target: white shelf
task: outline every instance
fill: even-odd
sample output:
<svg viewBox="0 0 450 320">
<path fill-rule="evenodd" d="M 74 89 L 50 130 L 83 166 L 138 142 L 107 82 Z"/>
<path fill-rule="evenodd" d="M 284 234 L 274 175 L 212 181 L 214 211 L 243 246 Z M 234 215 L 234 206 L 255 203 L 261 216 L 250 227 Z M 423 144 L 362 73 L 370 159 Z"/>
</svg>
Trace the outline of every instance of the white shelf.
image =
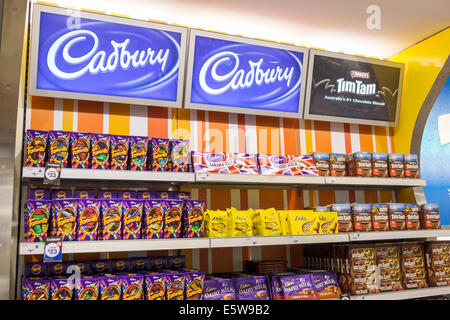
<svg viewBox="0 0 450 320">
<path fill-rule="evenodd" d="M 305 184 L 314 185 L 320 185 L 324 184 L 324 177 L 306 176 L 269 175 L 251 174 L 231 174 L 209 173 L 196 173 L 196 183 L 225 184 L 258 184 L 281 185 L 301 185 Z"/>
<path fill-rule="evenodd" d="M 446 295 L 450 294 L 450 286 L 446 286 L 442 287 L 425 288 L 417 289 L 411 289 L 399 291 L 391 292 L 386 292 L 374 294 L 355 296 L 350 297 L 351 300 L 402 300 L 419 298 L 435 296 L 440 295 Z"/>
<path fill-rule="evenodd" d="M 419 187 L 426 186 L 426 179 L 392 178 L 387 178 L 365 177 L 324 177 L 325 183 L 326 185 L 345 186 L 383 186 L 390 187 L 388 186 L 397 187 Z"/>
<path fill-rule="evenodd" d="M 67 179 L 68 180 L 89 180 L 112 181 L 125 181 L 132 182 L 145 181 L 172 182 L 191 183 L 195 181 L 195 174 L 188 172 L 165 172 L 143 171 L 119 170 L 81 169 L 63 168 L 61 171 L 61 180 Z M 39 168 L 23 167 L 23 179 L 43 179 L 44 168 Z"/>
<path fill-rule="evenodd" d="M 131 240 L 109 240 L 87 241 L 64 241 L 62 245 L 62 250 L 63 254 L 68 253 L 86 253 L 109 252 L 137 251 L 158 250 L 168 250 L 187 249 L 208 248 L 211 246 L 208 238 L 193 238 L 191 239 L 153 239 Z M 20 244 L 19 255 L 39 255 L 44 253 L 44 243 L 32 243 L 22 242 Z"/>
<path fill-rule="evenodd" d="M 349 233 L 349 241 L 361 241 L 384 240 L 407 239 L 435 238 L 438 237 L 450 237 L 450 226 L 443 226 L 442 229 L 432 230 L 416 230 L 395 231 L 375 232 L 353 232 Z"/>
</svg>

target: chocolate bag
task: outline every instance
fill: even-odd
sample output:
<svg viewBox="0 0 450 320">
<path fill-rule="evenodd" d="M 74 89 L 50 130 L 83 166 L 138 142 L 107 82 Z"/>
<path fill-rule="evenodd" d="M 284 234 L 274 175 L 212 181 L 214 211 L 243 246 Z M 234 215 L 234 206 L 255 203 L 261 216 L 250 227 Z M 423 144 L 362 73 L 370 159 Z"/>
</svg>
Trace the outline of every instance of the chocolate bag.
<svg viewBox="0 0 450 320">
<path fill-rule="evenodd" d="M 31 130 L 27 130 L 26 135 L 25 165 L 27 167 L 45 167 L 45 160 L 47 152 L 48 131 Z"/>
<path fill-rule="evenodd" d="M 130 169 L 136 171 L 146 171 L 147 167 L 148 144 L 149 142 L 147 137 L 141 137 L 131 136 L 130 139 Z"/>
<path fill-rule="evenodd" d="M 79 286 L 76 287 L 75 294 L 75 299 L 78 300 L 98 300 L 100 288 L 98 277 L 90 276 L 84 276 L 80 278 L 79 282 Z"/>
<path fill-rule="evenodd" d="M 214 211 L 210 210 L 206 210 L 205 215 L 205 233 L 206 237 L 227 237 L 229 233 L 229 223 L 228 212 L 219 210 Z"/>
<path fill-rule="evenodd" d="M 91 141 L 92 147 L 91 146 L 92 154 L 92 166 L 91 164 L 92 169 L 110 169 L 110 147 L 111 139 L 110 135 L 106 134 L 92 134 L 92 143 Z"/>
<path fill-rule="evenodd" d="M 91 133 L 72 132 L 70 133 L 71 153 L 71 164 L 72 168 L 81 168 L 86 169 L 90 168 L 91 162 Z"/>
<path fill-rule="evenodd" d="M 149 273 L 145 275 L 145 284 L 146 292 L 145 296 L 146 300 L 165 300 L 166 294 L 166 273 Z"/>
<path fill-rule="evenodd" d="M 100 227 L 101 217 L 101 200 L 81 199 L 78 202 L 78 227 L 77 240 L 97 240 Z"/>
<path fill-rule="evenodd" d="M 203 294 L 203 288 L 205 276 L 205 272 L 198 270 L 188 270 L 186 271 L 185 294 L 185 299 L 188 300 L 202 300 Z"/>
<path fill-rule="evenodd" d="M 125 274 L 120 276 L 122 283 L 122 300 L 144 300 L 144 275 L 140 274 Z"/>
<path fill-rule="evenodd" d="M 324 299 L 338 299 L 342 293 L 340 288 L 336 274 L 332 271 L 327 271 L 325 272 L 313 272 L 310 274 L 313 287 L 316 293 L 317 299 L 321 300 Z"/>
<path fill-rule="evenodd" d="M 274 208 L 263 210 L 264 209 L 259 210 L 255 210 L 255 214 L 253 218 L 255 228 L 254 229 L 254 235 L 264 236 L 277 235 L 281 235 L 282 231 L 280 223 L 278 214 Z"/>
<path fill-rule="evenodd" d="M 369 204 L 352 204 L 352 212 L 353 224 L 353 228 L 355 232 L 367 232 L 372 231 L 372 226 L 371 205 Z"/>
<path fill-rule="evenodd" d="M 228 153 L 203 153 L 192 151 L 192 160 L 194 172 L 199 173 L 216 173 L 239 174 L 259 174 L 258 162 L 256 154 Z"/>
<path fill-rule="evenodd" d="M 260 168 L 260 173 L 266 175 L 287 175 L 310 176 L 319 176 L 319 171 L 315 165 L 313 157 L 308 155 L 295 156 L 293 155 L 274 155 L 272 156 L 268 155 L 258 154 L 258 164 Z"/>
<path fill-rule="evenodd" d="M 172 167 L 170 160 L 170 155 L 169 150 L 170 146 L 169 143 L 169 139 L 155 138 L 151 138 L 151 145 L 152 149 L 151 154 L 152 154 L 151 161 L 151 167 L 150 165 L 152 171 L 161 171 L 165 172 L 167 171 L 171 171 Z"/>
<path fill-rule="evenodd" d="M 138 200 L 123 200 L 123 232 L 122 239 L 126 240 L 135 239 L 141 239 L 141 233 L 143 218 L 143 202 Z"/>
<path fill-rule="evenodd" d="M 302 274 L 304 275 L 285 276 L 279 277 L 283 293 L 283 300 L 317 300 L 317 295 L 314 289 L 312 280 L 310 274 Z"/>
<path fill-rule="evenodd" d="M 76 199 L 59 199 L 57 200 L 52 200 L 52 214 L 51 233 L 53 236 L 57 236 L 61 237 L 62 241 L 70 241 L 77 240 L 78 222 L 78 203 Z"/>
<path fill-rule="evenodd" d="M 230 237 L 240 237 L 253 236 L 253 225 L 252 218 L 248 211 L 242 210 L 238 210 L 231 208 L 232 209 L 227 209 L 228 213 L 228 229 Z"/>
<path fill-rule="evenodd" d="M 172 164 L 172 171 L 177 172 L 189 172 L 190 157 L 191 155 L 189 145 L 189 140 L 181 139 L 171 139 L 169 142 L 170 157 L 170 161 Z"/>
<path fill-rule="evenodd" d="M 74 290 L 71 287 L 67 278 L 65 277 L 55 277 L 50 279 L 50 291 L 51 299 L 49 300 L 72 300 L 73 298 L 73 294 Z"/>
<path fill-rule="evenodd" d="M 185 211 L 183 225 L 183 238 L 198 238 L 203 236 L 203 227 L 205 204 L 205 200 L 185 200 Z"/>
<path fill-rule="evenodd" d="M 203 296 L 203 300 L 236 300 L 235 292 L 234 283 L 232 279 L 209 279 L 204 281 Z"/>
<path fill-rule="evenodd" d="M 50 130 L 49 133 L 48 163 L 60 164 L 62 168 L 67 168 L 69 163 L 70 145 L 70 133 L 65 131 L 58 131 Z"/>
<path fill-rule="evenodd" d="M 25 241 L 30 242 L 44 242 L 48 236 L 50 223 L 51 203 L 50 201 L 40 200 L 29 200 L 25 202 L 24 215 L 24 235 Z"/>
<path fill-rule="evenodd" d="M 111 154 L 110 169 L 115 170 L 127 170 L 128 159 L 129 147 L 129 136 L 110 135 L 111 140 L 110 142 Z"/>
<path fill-rule="evenodd" d="M 269 300 L 269 293 L 267 285 L 267 281 L 265 276 L 254 276 L 252 277 L 241 277 L 233 279 L 234 281 L 234 285 L 236 289 L 236 296 L 237 300 Z"/>
<path fill-rule="evenodd" d="M 185 291 L 186 273 L 184 272 L 168 272 L 166 275 L 166 299 L 169 300 L 184 300 L 185 295 Z"/>
<path fill-rule="evenodd" d="M 33 278 L 23 278 L 22 283 L 22 296 L 23 300 L 49 300 L 50 292 L 50 280 L 43 278 L 37 278 L 31 277 Z"/>
<path fill-rule="evenodd" d="M 100 300 L 121 300 L 122 280 L 121 276 L 113 275 L 104 275 L 98 276 L 99 284 L 99 294 Z"/>
<path fill-rule="evenodd" d="M 178 200 L 166 200 L 166 204 L 167 210 L 164 217 L 164 238 L 182 238 L 182 219 L 184 207 L 184 201 Z"/>
<path fill-rule="evenodd" d="M 289 234 L 293 235 L 314 234 L 319 234 L 320 230 L 320 223 L 317 218 L 317 214 L 311 210 L 288 210 L 288 216 Z"/>
<path fill-rule="evenodd" d="M 160 239 L 164 237 L 164 225 L 165 217 L 167 209 L 167 203 L 163 200 L 145 200 L 144 203 L 144 215 L 143 219 L 144 223 L 143 237 L 145 239 Z"/>
<path fill-rule="evenodd" d="M 114 200 L 102 200 L 102 240 L 118 240 L 122 239 L 122 225 L 123 205 L 122 201 Z"/>
</svg>

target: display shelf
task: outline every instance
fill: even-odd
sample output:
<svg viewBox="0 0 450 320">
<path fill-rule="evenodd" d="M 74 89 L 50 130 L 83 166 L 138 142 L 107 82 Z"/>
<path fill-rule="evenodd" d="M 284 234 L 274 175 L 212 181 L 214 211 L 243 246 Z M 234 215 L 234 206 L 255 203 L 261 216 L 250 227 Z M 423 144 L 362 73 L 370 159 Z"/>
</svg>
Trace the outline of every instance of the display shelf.
<svg viewBox="0 0 450 320">
<path fill-rule="evenodd" d="M 366 177 L 324 177 L 324 182 L 326 185 L 343 186 L 365 186 L 388 187 L 421 187 L 426 186 L 426 180 L 418 178 L 388 178 Z"/>
<path fill-rule="evenodd" d="M 165 172 L 143 171 L 119 170 L 107 170 L 85 169 L 62 168 L 61 173 L 61 180 L 82 181 L 103 181 L 126 182 L 130 183 L 139 182 L 151 182 L 174 183 L 193 183 L 195 180 L 195 174 L 187 172 Z M 32 179 L 43 179 L 44 172 L 44 168 L 23 167 L 23 180 Z"/>
<path fill-rule="evenodd" d="M 399 291 L 391 292 L 385 292 L 381 293 L 364 295 L 352 296 L 349 298 L 352 300 L 402 300 L 419 298 L 436 296 L 441 295 L 446 295 L 450 294 L 450 286 L 445 286 L 443 287 L 424 288 L 418 289 L 411 289 Z"/>
<path fill-rule="evenodd" d="M 450 226 L 443 226 L 442 229 L 432 230 L 414 230 L 396 231 L 374 232 L 354 232 L 348 233 L 350 241 L 371 241 L 384 240 L 407 239 L 420 239 L 425 238 L 450 237 Z"/>
<path fill-rule="evenodd" d="M 132 240 L 108 240 L 86 241 L 64 241 L 62 244 L 62 251 L 64 254 L 71 253 L 87 253 L 110 252 L 148 251 L 153 250 L 171 250 L 186 249 L 209 248 L 210 246 L 209 238 L 196 238 L 194 239 L 154 239 Z M 44 243 L 34 243 L 20 242 L 19 255 L 40 255 L 44 253 Z"/>
<path fill-rule="evenodd" d="M 234 247 L 257 246 L 282 245 L 297 244 L 327 243 L 348 242 L 348 234 L 342 234 L 318 235 L 305 235 L 297 236 L 293 235 L 279 236 L 264 236 L 242 237 L 232 237 L 214 238 L 210 238 L 211 248 L 226 247 Z"/>
</svg>

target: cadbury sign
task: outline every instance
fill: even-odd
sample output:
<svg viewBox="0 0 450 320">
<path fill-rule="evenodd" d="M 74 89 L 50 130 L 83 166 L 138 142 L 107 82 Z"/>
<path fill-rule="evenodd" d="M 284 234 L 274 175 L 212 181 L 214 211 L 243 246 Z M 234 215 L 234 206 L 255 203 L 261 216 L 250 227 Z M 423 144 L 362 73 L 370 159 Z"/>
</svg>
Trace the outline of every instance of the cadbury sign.
<svg viewBox="0 0 450 320">
<path fill-rule="evenodd" d="M 297 117 L 301 117 L 303 104 L 303 95 L 304 81 L 306 74 L 303 69 L 303 65 L 306 60 L 307 50 L 299 47 L 266 41 L 245 38 L 198 30 L 191 30 L 187 71 L 185 103 L 186 108 L 257 114 Z"/>
<path fill-rule="evenodd" d="M 186 48 L 186 28 L 130 19 L 45 6 L 35 5 L 33 13 L 33 26 L 31 60 L 31 94 L 55 97 L 166 106 L 181 107 L 184 72 L 184 60 Z"/>
</svg>

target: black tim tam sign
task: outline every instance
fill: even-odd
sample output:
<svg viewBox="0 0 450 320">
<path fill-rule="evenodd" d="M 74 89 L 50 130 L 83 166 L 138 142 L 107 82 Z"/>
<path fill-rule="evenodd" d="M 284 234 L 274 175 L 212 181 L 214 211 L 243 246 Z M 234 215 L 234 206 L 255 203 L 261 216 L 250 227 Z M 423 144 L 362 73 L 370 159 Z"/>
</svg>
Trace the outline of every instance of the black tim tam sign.
<svg viewBox="0 0 450 320">
<path fill-rule="evenodd" d="M 401 72 L 401 68 L 379 64 L 375 64 L 341 58 L 319 55 L 314 55 L 312 77 L 309 84 L 310 88 L 309 110 L 307 114 L 312 115 L 382 121 L 394 123 L 396 119 L 396 114 L 400 91 L 399 88 Z"/>
</svg>

